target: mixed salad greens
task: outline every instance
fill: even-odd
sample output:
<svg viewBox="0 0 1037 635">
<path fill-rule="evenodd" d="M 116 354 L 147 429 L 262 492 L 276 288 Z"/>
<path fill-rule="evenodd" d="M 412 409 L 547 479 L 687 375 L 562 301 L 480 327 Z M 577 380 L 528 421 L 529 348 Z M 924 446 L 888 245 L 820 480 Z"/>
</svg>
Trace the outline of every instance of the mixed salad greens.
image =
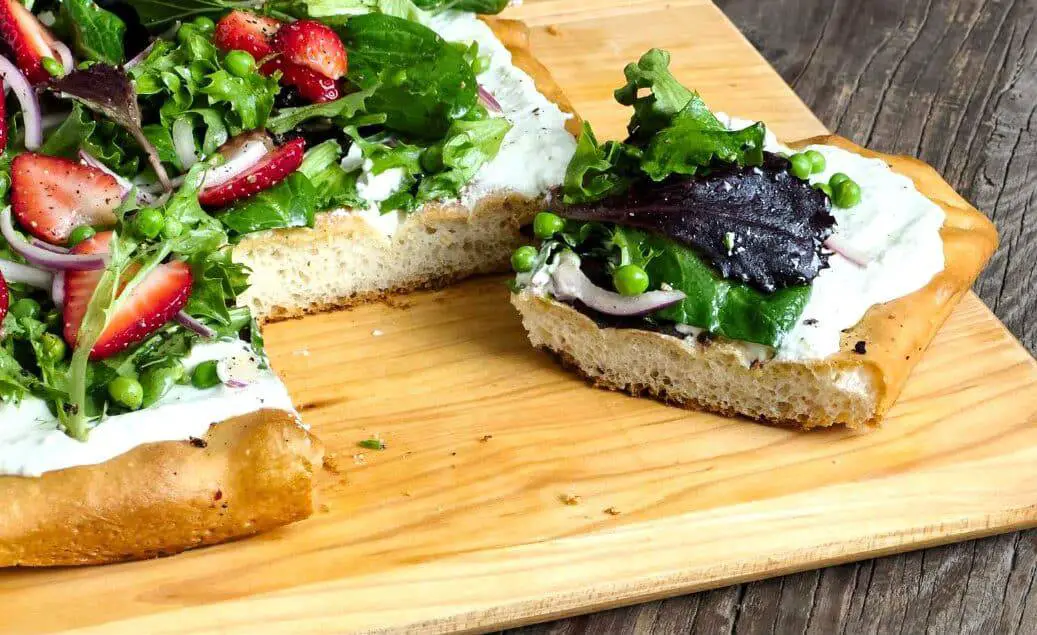
<svg viewBox="0 0 1037 635">
<path fill-rule="evenodd" d="M 263 343 L 254 319 L 235 299 L 247 288 L 249 272 L 230 257 L 233 244 L 246 234 L 263 230 L 313 226 L 318 213 L 340 207 L 369 208 L 357 187 L 361 174 L 397 170 L 401 186 L 377 207 L 383 211 L 412 211 L 427 201 L 456 198 L 482 165 L 495 157 L 510 126 L 476 78 L 488 65 L 475 44 L 446 41 L 426 25 L 430 15 L 447 9 L 496 14 L 508 0 L 183 0 L 130 0 L 100 5 L 91 0 L 0 0 L 0 76 L 10 92 L 0 111 L 0 408 L 31 398 L 44 400 L 66 434 L 82 440 L 103 416 L 153 406 L 176 384 L 193 383 L 199 390 L 237 381 L 212 361 L 187 373 L 182 362 L 197 343 L 218 338 L 242 338 L 263 361 Z"/>
<path fill-rule="evenodd" d="M 736 340 L 774 346 L 797 323 L 811 294 L 810 283 L 827 264 L 835 219 L 830 213 L 832 203 L 851 208 L 861 199 L 858 185 L 843 175 L 813 189 L 805 179 L 825 169 L 824 157 L 817 151 L 781 156 L 765 151 L 766 129 L 762 122 L 732 131 L 715 116 L 697 94 L 680 84 L 669 70 L 670 54 L 654 49 L 625 69 L 626 84 L 614 92 L 617 102 L 633 109 L 626 140 L 600 143 L 586 123 L 565 180 L 561 208 L 536 216 L 532 232 L 542 241 L 539 247 L 523 246 L 511 257 L 519 288 L 536 287 L 605 321 L 635 318 L 640 328 L 690 327 Z"/>
</svg>

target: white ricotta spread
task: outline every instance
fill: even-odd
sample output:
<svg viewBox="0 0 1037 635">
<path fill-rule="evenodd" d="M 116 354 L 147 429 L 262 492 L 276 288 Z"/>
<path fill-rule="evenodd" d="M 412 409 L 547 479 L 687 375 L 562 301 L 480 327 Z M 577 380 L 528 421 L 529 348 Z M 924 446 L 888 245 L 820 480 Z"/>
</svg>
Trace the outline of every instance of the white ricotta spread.
<svg viewBox="0 0 1037 635">
<path fill-rule="evenodd" d="M 945 219 L 944 211 L 917 190 L 910 178 L 896 173 L 882 160 L 870 159 L 836 147 L 816 145 L 807 148 L 823 153 L 827 170 L 810 178 L 811 183 L 828 182 L 833 174 L 842 171 L 859 184 L 862 194 L 860 204 L 848 209 L 833 207 L 832 213 L 838 221 L 833 236 L 868 258 L 869 265 L 862 267 L 836 254 L 829 258 L 830 267 L 823 270 L 813 282 L 810 297 L 799 322 L 775 349 L 745 342 L 746 360 L 775 358 L 790 360 L 820 359 L 839 352 L 841 332 L 857 324 L 870 307 L 897 299 L 921 289 L 944 268 L 943 243 L 939 233 Z M 531 285 L 535 293 L 550 293 L 550 267 L 549 263 L 539 271 L 519 277 L 518 283 Z M 716 113 L 719 120 L 731 129 L 741 129 L 755 122 Z M 764 149 L 777 153 L 792 153 L 769 130 Z M 687 326 L 689 337 L 695 337 L 699 331 Z"/>
<path fill-rule="evenodd" d="M 487 25 L 471 13 L 448 11 L 427 18 L 427 25 L 450 42 L 478 43 L 479 53 L 489 62 L 486 70 L 478 76 L 478 82 L 501 104 L 501 115 L 512 124 L 496 157 L 481 168 L 462 193 L 461 203 L 471 208 L 488 195 L 504 191 L 517 193 L 532 198 L 543 196 L 563 182 L 567 166 L 575 151 L 576 141 L 564 128 L 571 117 L 538 91 L 532 78 L 512 64 L 512 55 Z M 359 216 L 390 237 L 397 229 L 402 218 L 399 212 L 379 213 L 379 204 L 400 189 L 403 172 L 394 168 L 378 174 L 371 174 L 371 162 L 363 160 L 358 147 L 353 146 L 343 161 L 346 170 L 363 170 L 358 180 L 358 194 L 370 204 L 365 210 L 335 210 L 339 213 Z"/>
<path fill-rule="evenodd" d="M 102 463 L 143 444 L 203 437 L 211 424 L 263 409 L 274 409 L 294 412 L 288 393 L 276 375 L 268 369 L 258 369 L 254 382 L 243 388 L 230 388 L 222 385 L 206 390 L 198 390 L 191 386 L 176 386 L 161 400 L 149 409 L 108 417 L 96 425 L 85 442 L 76 441 L 58 429 L 58 420 L 50 414 L 45 401 L 28 397 L 18 405 L 0 404 L 0 475 L 39 476 L 44 473 L 71 467 Z M 235 341 L 197 345 L 183 364 L 189 373 L 201 362 L 237 358 L 250 351 L 246 343 Z"/>
</svg>

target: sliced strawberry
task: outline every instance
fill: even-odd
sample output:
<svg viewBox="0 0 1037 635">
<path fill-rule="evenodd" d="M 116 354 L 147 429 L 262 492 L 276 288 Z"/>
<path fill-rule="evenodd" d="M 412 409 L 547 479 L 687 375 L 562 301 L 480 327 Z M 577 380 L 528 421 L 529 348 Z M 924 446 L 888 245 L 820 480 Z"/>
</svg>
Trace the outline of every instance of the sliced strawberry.
<svg viewBox="0 0 1037 635">
<path fill-rule="evenodd" d="M 117 219 L 114 212 L 122 202 L 125 192 L 114 177 L 101 170 L 66 159 L 34 153 L 23 153 L 14 158 L 11 169 L 11 199 L 13 212 L 23 228 L 42 240 L 55 244 L 64 244 L 73 230 L 81 225 L 102 226 L 114 225 Z"/>
<path fill-rule="evenodd" d="M 280 22 L 275 19 L 240 10 L 234 10 L 219 21 L 214 32 L 214 44 L 223 51 L 240 50 L 248 52 L 258 61 L 274 53 L 271 42 L 281 26 Z"/>
<path fill-rule="evenodd" d="M 338 99 L 341 94 L 339 87 L 336 81 L 312 70 L 307 67 L 290 62 L 281 57 L 275 57 L 263 64 L 260 70 L 264 75 L 270 75 L 279 70 L 282 74 L 280 84 L 295 87 L 302 98 L 306 101 L 312 103 L 322 103 Z"/>
<path fill-rule="evenodd" d="M 331 28 L 315 20 L 303 19 L 284 25 L 275 35 L 273 46 L 287 61 L 306 67 L 330 79 L 337 80 L 346 74 L 348 63 L 347 52 L 340 38 Z"/>
<path fill-rule="evenodd" d="M 6 282 L 1 272 L 0 274 L 0 326 L 1 326 L 8 311 L 9 305 L 9 294 Z"/>
<path fill-rule="evenodd" d="M 267 154 L 257 165 L 224 183 L 206 188 L 199 195 L 200 204 L 210 207 L 221 207 L 270 188 L 284 180 L 301 165 L 303 159 L 305 143 L 303 139 L 294 139 Z"/>
<path fill-rule="evenodd" d="M 42 67 L 42 57 L 56 57 L 51 46 L 54 39 L 47 29 L 38 21 L 34 15 L 17 0 L 0 0 L 0 39 L 3 43 L 4 52 L 12 55 L 17 66 L 27 77 L 32 84 L 40 84 L 49 80 L 51 75 Z"/>
<path fill-rule="evenodd" d="M 108 325 L 92 349 L 90 357 L 94 360 L 107 358 L 146 338 L 170 321 L 186 304 L 191 293 L 192 277 L 190 268 L 185 262 L 176 261 L 158 265 L 126 298 L 120 298 L 120 306 L 111 318 Z M 64 336 L 69 345 L 75 346 L 81 323 L 104 271 L 68 271 L 65 275 Z M 112 232 L 102 232 L 76 246 L 71 252 L 77 254 L 90 254 L 107 253 Z M 128 270 L 124 275 L 124 286 L 135 273 Z"/>
</svg>

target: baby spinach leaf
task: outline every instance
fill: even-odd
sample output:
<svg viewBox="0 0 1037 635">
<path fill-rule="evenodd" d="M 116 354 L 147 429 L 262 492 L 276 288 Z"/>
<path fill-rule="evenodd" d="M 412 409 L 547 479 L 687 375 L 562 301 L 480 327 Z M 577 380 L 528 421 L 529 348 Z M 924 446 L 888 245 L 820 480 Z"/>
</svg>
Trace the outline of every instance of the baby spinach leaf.
<svg viewBox="0 0 1037 635">
<path fill-rule="evenodd" d="M 239 236 L 264 230 L 298 227 L 312 227 L 314 222 L 318 193 L 307 177 L 299 172 L 295 172 L 275 187 L 238 202 L 219 214 L 219 220 L 230 230 Z"/>
<path fill-rule="evenodd" d="M 79 57 L 88 60 L 102 62 L 115 65 L 124 62 L 123 42 L 126 32 L 126 25 L 117 15 L 99 7 L 93 0 L 61 0 L 61 15 L 71 31 L 73 47 Z"/>
<path fill-rule="evenodd" d="M 377 89 L 367 101 L 367 111 L 386 114 L 386 128 L 422 138 L 440 139 L 446 134 L 453 120 L 461 118 L 477 104 L 477 85 L 473 69 L 463 54 L 433 31 L 419 23 L 388 15 L 373 13 L 351 18 L 341 32 L 350 57 L 348 79 L 363 89 Z"/>
</svg>

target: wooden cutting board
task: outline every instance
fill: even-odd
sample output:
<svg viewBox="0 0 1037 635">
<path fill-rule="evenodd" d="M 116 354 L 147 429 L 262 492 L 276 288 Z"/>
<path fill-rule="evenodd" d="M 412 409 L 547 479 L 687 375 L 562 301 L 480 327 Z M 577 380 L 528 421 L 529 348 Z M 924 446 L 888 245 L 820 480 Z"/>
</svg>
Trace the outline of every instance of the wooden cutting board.
<svg viewBox="0 0 1037 635">
<path fill-rule="evenodd" d="M 1037 525 L 1037 364 L 985 307 L 970 294 L 942 330 L 882 429 L 868 434 L 833 431 L 804 434 L 689 412 L 590 388 L 529 347 L 500 278 L 490 278 L 381 305 L 274 325 L 267 332 L 269 348 L 306 420 L 336 456 L 321 482 L 322 510 L 309 521 L 261 537 L 160 560 L 101 568 L 0 572 L 0 632 L 48 632 L 76 628 L 102 633 L 299 633 L 364 630 L 438 631 L 483 629 L 534 621 Z M 610 100 L 624 64 L 654 45 L 671 49 L 679 77 L 700 90 L 714 108 L 767 121 L 788 140 L 824 132 L 823 127 L 714 6 L 704 0 L 529 0 L 509 13 L 534 27 L 534 48 L 602 136 L 620 135 L 626 114 Z M 377 435 L 389 445 L 383 452 L 359 449 L 356 442 Z"/>
</svg>

